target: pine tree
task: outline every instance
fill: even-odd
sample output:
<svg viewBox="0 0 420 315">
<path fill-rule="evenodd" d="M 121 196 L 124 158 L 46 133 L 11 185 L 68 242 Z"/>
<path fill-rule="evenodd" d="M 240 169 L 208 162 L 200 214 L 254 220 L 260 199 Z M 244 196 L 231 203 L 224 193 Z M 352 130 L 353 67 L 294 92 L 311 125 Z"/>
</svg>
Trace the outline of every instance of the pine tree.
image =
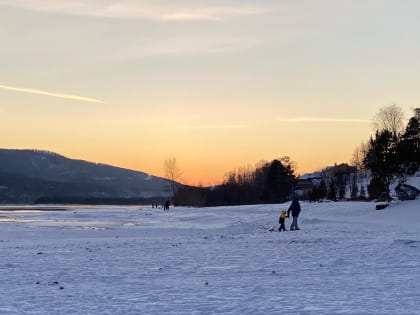
<svg viewBox="0 0 420 315">
<path fill-rule="evenodd" d="M 398 157 L 401 167 L 401 175 L 409 174 L 413 174 L 419 169 L 420 163 L 420 123 L 417 117 L 412 117 L 409 121 L 398 145 L 397 151 Z"/>
<path fill-rule="evenodd" d="M 264 190 L 268 197 L 268 201 L 273 202 L 282 202 L 287 200 L 291 191 L 292 185 L 288 171 L 279 160 L 275 159 L 271 163 L 269 167 L 266 182 L 266 189 Z"/>
<path fill-rule="evenodd" d="M 326 197 L 327 195 L 327 186 L 324 180 L 321 180 L 318 190 L 319 194 L 319 198 L 322 199 Z"/>
<path fill-rule="evenodd" d="M 397 136 L 390 131 L 386 130 L 376 131 L 375 138 L 370 139 L 368 152 L 364 160 L 365 166 L 370 169 L 373 175 L 373 178 L 368 188 L 370 198 L 372 199 L 377 198 L 384 193 L 389 197 L 389 186 L 393 178 L 398 172 L 399 166 L 396 148 L 397 148 L 398 140 Z"/>
</svg>

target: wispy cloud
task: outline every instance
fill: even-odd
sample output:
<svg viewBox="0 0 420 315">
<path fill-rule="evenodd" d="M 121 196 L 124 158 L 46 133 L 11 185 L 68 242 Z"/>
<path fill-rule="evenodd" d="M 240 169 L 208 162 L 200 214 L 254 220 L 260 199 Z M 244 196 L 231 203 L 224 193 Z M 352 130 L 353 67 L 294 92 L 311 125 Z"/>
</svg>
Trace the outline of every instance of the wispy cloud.
<svg viewBox="0 0 420 315">
<path fill-rule="evenodd" d="M 0 85 L 0 89 L 17 92 L 22 93 L 26 93 L 40 95 L 55 97 L 60 98 L 86 102 L 100 103 L 104 103 L 106 102 L 96 99 L 82 96 L 69 94 L 58 93 L 41 90 L 29 88 L 16 87 L 4 85 Z"/>
<path fill-rule="evenodd" d="M 162 1 L 158 2 L 149 0 L 115 0 L 106 2 L 95 0 L 69 0 L 65 1 L 49 0 L 0 0 L 0 5 L 4 5 L 36 11 L 50 12 L 71 15 L 87 16 L 120 19 L 143 19 L 167 21 L 194 20 L 202 20 L 213 21 L 222 20 L 228 17 L 251 15 L 258 15 L 267 12 L 267 8 L 260 5 L 243 4 L 236 2 L 236 5 L 215 5 L 209 2 L 181 0 L 183 1 Z"/>
<path fill-rule="evenodd" d="M 281 122 L 290 123 L 312 122 L 321 122 L 334 123 L 338 122 L 349 123 L 370 123 L 373 121 L 364 119 L 340 118 L 330 118 L 310 117 L 298 117 L 296 118 L 277 118 L 276 120 Z"/>
<path fill-rule="evenodd" d="M 240 125 L 179 125 L 181 126 L 176 126 L 177 129 L 240 129 L 247 128 L 246 126 Z"/>
<path fill-rule="evenodd" d="M 213 54 L 234 52 L 249 48 L 262 46 L 268 42 L 268 39 L 239 36 L 235 38 L 229 38 L 217 37 L 213 35 L 203 38 L 196 35 L 188 36 L 179 36 L 176 38 L 166 38 L 163 40 L 149 39 L 134 45 L 128 48 L 126 47 L 115 48 L 109 55 L 103 58 L 112 60 L 123 61 L 153 56 L 182 55 L 189 55 L 193 56 L 205 54 Z"/>
</svg>

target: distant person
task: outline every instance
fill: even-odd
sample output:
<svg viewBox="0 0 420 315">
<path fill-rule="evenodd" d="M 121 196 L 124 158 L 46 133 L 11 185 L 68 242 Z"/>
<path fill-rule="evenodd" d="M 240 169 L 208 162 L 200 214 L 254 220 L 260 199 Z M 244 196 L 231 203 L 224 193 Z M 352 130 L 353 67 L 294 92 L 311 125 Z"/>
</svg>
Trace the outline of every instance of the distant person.
<svg viewBox="0 0 420 315">
<path fill-rule="evenodd" d="M 280 212 L 279 221 L 280 226 L 278 230 L 279 232 L 283 231 L 287 231 L 285 227 L 285 222 L 286 216 L 287 218 L 286 212 L 285 210 L 281 210 Z"/>
<path fill-rule="evenodd" d="M 170 203 L 169 200 L 166 200 L 164 204 L 164 210 L 169 211 L 169 207 Z"/>
<path fill-rule="evenodd" d="M 298 217 L 300 213 L 301 209 L 301 207 L 297 197 L 294 197 L 290 206 L 287 213 L 288 218 L 290 215 L 290 211 L 292 214 L 292 223 L 290 227 L 291 232 L 292 231 L 295 230 L 299 230 L 298 223 Z"/>
</svg>

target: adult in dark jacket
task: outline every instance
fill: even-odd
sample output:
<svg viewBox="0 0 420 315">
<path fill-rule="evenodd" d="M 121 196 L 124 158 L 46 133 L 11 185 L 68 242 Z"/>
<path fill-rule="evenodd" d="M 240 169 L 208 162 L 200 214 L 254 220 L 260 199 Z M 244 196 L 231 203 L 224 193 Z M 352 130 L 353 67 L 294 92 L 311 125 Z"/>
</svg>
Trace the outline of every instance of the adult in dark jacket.
<svg viewBox="0 0 420 315">
<path fill-rule="evenodd" d="M 288 210 L 288 217 L 290 217 L 290 211 L 292 214 L 292 223 L 290 227 L 290 230 L 299 230 L 298 225 L 298 217 L 300 213 L 301 209 L 300 203 L 299 202 L 297 198 L 295 197 L 292 201 L 292 202 Z"/>
</svg>

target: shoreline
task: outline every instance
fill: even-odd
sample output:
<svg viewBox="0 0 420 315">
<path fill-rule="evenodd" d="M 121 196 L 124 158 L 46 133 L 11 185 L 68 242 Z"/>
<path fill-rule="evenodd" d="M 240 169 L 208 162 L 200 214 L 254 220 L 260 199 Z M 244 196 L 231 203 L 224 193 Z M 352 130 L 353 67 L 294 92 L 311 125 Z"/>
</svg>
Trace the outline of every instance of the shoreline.
<svg viewBox="0 0 420 315">
<path fill-rule="evenodd" d="M 152 208 L 148 205 L 100 205 L 102 204 L 94 205 L 89 204 L 87 205 L 80 204 L 78 205 L 0 205 L 0 212 L 25 211 L 68 211 L 81 210 L 96 209 L 100 208 L 102 209 L 125 208 L 140 210 L 144 210 L 146 208 Z"/>
</svg>

